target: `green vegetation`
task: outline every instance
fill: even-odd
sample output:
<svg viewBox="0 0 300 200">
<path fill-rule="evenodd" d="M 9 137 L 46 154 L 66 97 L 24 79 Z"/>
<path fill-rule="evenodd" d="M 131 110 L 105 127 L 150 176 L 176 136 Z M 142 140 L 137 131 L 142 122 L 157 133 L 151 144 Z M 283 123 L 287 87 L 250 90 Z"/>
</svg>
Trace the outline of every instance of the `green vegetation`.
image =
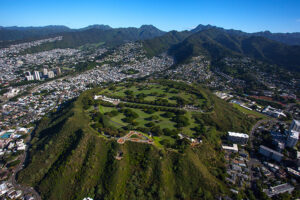
<svg viewBox="0 0 300 200">
<path fill-rule="evenodd" d="M 218 141 L 214 135 L 221 135 L 225 132 L 231 130 L 246 132 L 250 129 L 251 125 L 262 116 L 257 112 L 255 117 L 241 114 L 238 110 L 211 95 L 207 90 L 196 88 L 199 86 L 193 86 L 171 81 L 161 80 L 144 83 L 131 82 L 114 85 L 110 85 L 100 90 L 97 94 L 116 99 L 120 99 L 123 101 L 117 105 L 101 100 L 93 100 L 92 97 L 83 99 L 84 107 L 92 118 L 91 127 L 101 134 L 121 137 L 131 130 L 136 130 L 145 133 L 151 133 L 153 136 L 164 137 L 155 143 L 170 148 L 181 151 L 181 145 L 178 145 L 178 134 L 181 133 L 193 138 L 210 139 L 213 141 Z M 186 109 L 186 104 L 195 108 L 191 110 Z M 229 118 L 225 115 L 230 113 L 235 113 Z M 90 109 L 92 105 L 96 109 Z"/>
<path fill-rule="evenodd" d="M 219 60 L 225 57 L 248 57 L 265 62 L 273 66 L 267 65 L 265 70 L 272 70 L 276 65 L 282 67 L 280 68 L 297 72 L 298 76 L 300 71 L 299 52 L 299 46 L 291 46 L 262 37 L 251 36 L 244 34 L 235 33 L 218 28 L 212 28 L 204 30 L 192 34 L 188 31 L 186 35 L 184 32 L 175 33 L 177 32 L 170 32 L 162 36 L 144 42 L 144 48 L 150 56 L 157 55 L 165 51 L 174 56 L 178 63 L 185 62 L 194 56 L 205 55 L 212 60 L 212 66 L 219 67 Z"/>
<path fill-rule="evenodd" d="M 150 39 L 164 34 L 165 33 L 152 26 L 148 25 L 138 28 L 119 28 L 106 30 L 96 29 L 91 29 L 61 33 L 63 39 L 59 41 L 45 43 L 39 46 L 32 47 L 22 52 L 23 54 L 30 53 L 34 53 L 53 49 L 58 48 L 83 48 L 89 46 L 90 48 L 93 43 L 96 48 L 104 44 L 106 47 L 110 47 L 119 45 L 129 41 L 133 41 L 146 39 Z"/>
<path fill-rule="evenodd" d="M 127 75 L 131 75 L 139 73 L 139 70 L 131 69 L 127 69 L 129 70 L 123 70 L 120 72 Z"/>
<path fill-rule="evenodd" d="M 40 193 L 43 199 L 82 199 L 87 196 L 98 199 L 211 199 L 228 194 L 228 189 L 224 184 L 225 176 L 223 155 L 219 152 L 220 146 L 220 138 L 226 130 L 247 131 L 251 125 L 250 119 L 206 90 L 186 85 L 186 84 L 161 80 L 155 83 L 127 83 L 126 88 L 122 83 L 114 86 L 110 85 L 104 89 L 95 89 L 84 92 L 76 101 L 67 105 L 57 113 L 52 113 L 41 121 L 35 130 L 25 169 L 18 174 L 17 178 L 20 183 L 32 186 Z M 118 93 L 126 96 L 131 95 L 135 96 L 139 93 L 146 93 L 146 89 L 150 93 L 157 91 L 153 101 L 159 98 L 165 98 L 176 93 L 189 103 L 194 102 L 203 107 L 204 112 L 186 111 L 177 108 L 143 103 L 121 103 L 116 106 L 110 103 L 92 99 L 95 94 L 104 93 L 109 94 Z M 125 127 L 130 130 L 138 127 L 151 130 L 157 136 L 153 137 L 154 145 L 129 142 L 118 144 L 115 139 L 109 139 L 103 136 L 102 132 L 124 134 L 128 132 Z M 180 140 L 177 135 L 178 131 L 184 132 L 189 129 L 189 134 L 202 137 L 203 143 L 196 147 L 191 147 L 188 139 Z M 114 158 L 120 150 L 124 153 L 121 161 Z M 201 94 L 200 103 L 191 98 Z M 159 97 L 164 90 L 169 90 L 165 97 Z M 138 93 L 125 92 L 137 89 Z M 120 121 L 126 126 L 119 126 Z M 92 127 L 97 123 L 99 127 Z M 144 87 L 153 87 L 145 89 Z"/>
<path fill-rule="evenodd" d="M 192 34 L 192 33 L 187 31 L 179 32 L 175 31 L 171 31 L 162 36 L 158 37 L 148 40 L 146 40 L 142 42 L 144 47 L 146 51 L 149 56 L 153 56 L 158 55 L 169 50 L 172 46 L 178 43 L 183 41 L 186 38 Z"/>
<path fill-rule="evenodd" d="M 234 108 L 235 107 L 236 108 L 243 113 L 244 113 L 250 116 L 254 117 L 258 119 L 264 119 L 269 118 L 265 115 L 260 113 L 253 110 L 249 110 L 240 106 L 237 104 L 232 104 Z"/>
<path fill-rule="evenodd" d="M 7 164 L 7 167 L 10 168 L 16 166 L 20 163 L 20 160 L 17 160 L 13 161 Z"/>
</svg>

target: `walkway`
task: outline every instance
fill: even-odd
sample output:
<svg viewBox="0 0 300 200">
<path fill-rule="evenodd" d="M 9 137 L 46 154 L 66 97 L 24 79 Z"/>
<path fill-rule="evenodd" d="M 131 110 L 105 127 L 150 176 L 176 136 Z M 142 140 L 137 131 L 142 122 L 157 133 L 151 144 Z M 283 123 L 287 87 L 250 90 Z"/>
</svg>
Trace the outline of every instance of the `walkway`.
<svg viewBox="0 0 300 200">
<path fill-rule="evenodd" d="M 124 144 L 126 141 L 137 142 L 142 143 L 153 144 L 153 140 L 152 140 L 140 133 L 135 131 L 130 131 L 128 134 L 123 137 L 120 138 L 116 141 L 120 144 Z M 136 137 L 132 138 L 132 136 L 133 136 L 136 135 Z"/>
</svg>

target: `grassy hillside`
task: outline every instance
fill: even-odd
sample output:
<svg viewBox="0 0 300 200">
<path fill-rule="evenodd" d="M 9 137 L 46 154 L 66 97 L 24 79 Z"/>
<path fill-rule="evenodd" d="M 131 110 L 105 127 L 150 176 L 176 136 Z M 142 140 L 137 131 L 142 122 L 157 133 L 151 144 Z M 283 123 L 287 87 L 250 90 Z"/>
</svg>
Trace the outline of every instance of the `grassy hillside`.
<svg viewBox="0 0 300 200">
<path fill-rule="evenodd" d="M 120 145 L 113 139 L 106 138 L 89 126 L 91 120 L 83 103 L 85 99 L 100 91 L 98 89 L 85 92 L 74 102 L 63 109 L 44 118 L 36 128 L 30 149 L 29 158 L 24 169 L 18 175 L 18 182 L 35 187 L 44 199 L 82 199 L 87 196 L 97 199 L 211 199 L 229 193 L 223 182 L 225 177 L 223 154 L 220 151 L 220 136 L 227 130 L 242 130 L 249 129 L 251 124 L 248 118 L 228 104 L 218 99 L 207 91 L 203 90 L 203 95 L 214 106 L 214 110 L 209 113 L 199 115 L 197 120 L 203 120 L 208 128 L 204 135 L 202 144 L 193 148 L 188 145 L 184 145 L 183 152 L 161 146 L 129 142 Z M 116 160 L 115 157 L 119 151 L 123 151 L 123 160 Z"/>
</svg>

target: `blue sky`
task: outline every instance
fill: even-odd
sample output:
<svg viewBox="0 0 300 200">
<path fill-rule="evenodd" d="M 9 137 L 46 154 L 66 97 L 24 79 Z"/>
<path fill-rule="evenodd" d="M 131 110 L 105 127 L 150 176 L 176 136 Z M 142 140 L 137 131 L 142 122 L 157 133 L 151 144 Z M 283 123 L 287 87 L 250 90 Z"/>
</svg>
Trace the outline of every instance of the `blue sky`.
<svg viewBox="0 0 300 200">
<path fill-rule="evenodd" d="M 114 27 L 138 27 L 144 24 L 151 24 L 165 31 L 190 29 L 200 24 L 210 24 L 226 28 L 230 28 L 242 30 L 248 32 L 252 32 L 268 30 L 272 32 L 300 32 L 300 0 L 0 0 L 0 26 L 33 26 L 56 25 L 65 25 L 74 28 L 79 28 L 94 24 L 106 24 Z"/>
</svg>

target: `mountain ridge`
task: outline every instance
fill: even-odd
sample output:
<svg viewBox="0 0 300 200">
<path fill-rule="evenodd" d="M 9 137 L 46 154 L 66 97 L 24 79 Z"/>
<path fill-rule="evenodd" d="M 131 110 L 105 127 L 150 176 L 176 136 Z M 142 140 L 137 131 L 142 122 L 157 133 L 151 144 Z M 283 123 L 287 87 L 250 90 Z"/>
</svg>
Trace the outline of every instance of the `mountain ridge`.
<svg viewBox="0 0 300 200">
<path fill-rule="evenodd" d="M 182 37 L 168 37 L 168 33 L 158 38 L 143 41 L 144 46 L 149 55 L 155 55 L 155 53 L 161 53 L 166 50 L 170 55 L 174 57 L 178 64 L 186 61 L 193 56 L 205 55 L 212 61 L 217 61 L 225 57 L 248 57 L 272 64 L 275 64 L 292 71 L 300 72 L 300 46 L 295 45 L 291 46 L 260 36 L 244 34 L 240 34 L 239 32 L 231 31 L 219 28 L 205 28 L 201 27 L 203 30 L 185 36 L 180 32 L 175 33 Z M 160 44 L 157 41 L 159 38 Z M 177 38 L 181 38 L 178 41 Z"/>
<path fill-rule="evenodd" d="M 106 30 L 117 29 L 121 28 L 113 28 L 108 25 L 100 24 L 91 25 L 81 28 L 70 28 L 66 26 L 62 25 L 35 26 L 26 27 L 22 27 L 14 26 L 6 27 L 0 26 L 0 41 L 29 39 L 28 38 L 45 36 L 53 34 L 69 32 L 78 31 L 78 32 L 93 29 Z M 300 32 L 286 33 L 272 33 L 269 31 L 264 31 L 249 33 L 240 30 L 230 29 L 226 29 L 209 24 L 207 25 L 200 24 L 189 32 L 196 33 L 199 31 L 206 30 L 211 28 L 215 28 L 223 30 L 231 34 L 241 35 L 246 36 L 260 36 L 279 42 L 290 45 L 300 45 Z M 132 28 L 143 29 L 147 28 L 148 30 L 152 29 L 152 31 L 158 31 L 166 33 L 166 32 L 159 29 L 152 25 L 142 25 L 139 27 L 120 27 L 123 29 L 130 29 Z M 184 31 L 177 31 L 180 32 L 186 32 Z"/>
</svg>

